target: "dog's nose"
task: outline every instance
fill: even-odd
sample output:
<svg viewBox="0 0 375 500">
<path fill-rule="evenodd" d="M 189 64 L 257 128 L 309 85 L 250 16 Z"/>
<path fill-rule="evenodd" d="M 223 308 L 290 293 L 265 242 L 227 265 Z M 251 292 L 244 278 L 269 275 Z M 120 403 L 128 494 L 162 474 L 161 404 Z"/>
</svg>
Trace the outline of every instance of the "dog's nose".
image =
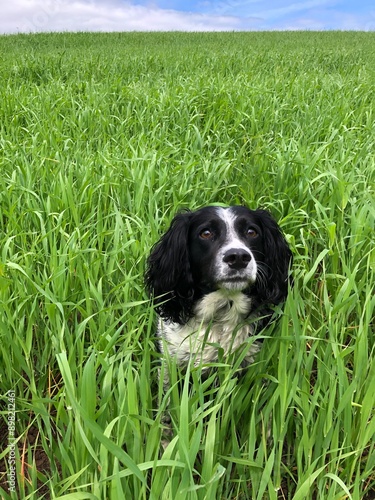
<svg viewBox="0 0 375 500">
<path fill-rule="evenodd" d="M 223 262 L 227 263 L 230 268 L 238 270 L 246 268 L 251 259 L 250 253 L 243 249 L 238 249 L 234 248 L 226 251 L 223 257 Z"/>
</svg>

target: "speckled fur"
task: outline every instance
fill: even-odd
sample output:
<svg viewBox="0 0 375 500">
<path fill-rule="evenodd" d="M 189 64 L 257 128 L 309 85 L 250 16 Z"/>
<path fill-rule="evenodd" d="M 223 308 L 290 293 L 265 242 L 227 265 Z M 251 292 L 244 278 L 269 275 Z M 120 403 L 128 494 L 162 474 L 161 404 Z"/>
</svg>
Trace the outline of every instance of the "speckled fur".
<svg viewBox="0 0 375 500">
<path fill-rule="evenodd" d="M 194 316 L 184 325 L 159 319 L 158 334 L 161 338 L 159 343 L 162 353 L 166 346 L 171 356 L 175 356 L 179 365 L 186 365 L 191 359 L 196 365 L 211 363 L 217 360 L 219 347 L 223 349 L 225 356 L 238 349 L 254 332 L 252 325 L 244 322 L 251 309 L 252 299 L 241 292 L 222 289 L 207 294 L 196 303 L 194 310 Z M 253 360 L 254 355 L 258 352 L 258 345 L 254 342 L 244 360 L 246 364 L 250 364 Z"/>
</svg>

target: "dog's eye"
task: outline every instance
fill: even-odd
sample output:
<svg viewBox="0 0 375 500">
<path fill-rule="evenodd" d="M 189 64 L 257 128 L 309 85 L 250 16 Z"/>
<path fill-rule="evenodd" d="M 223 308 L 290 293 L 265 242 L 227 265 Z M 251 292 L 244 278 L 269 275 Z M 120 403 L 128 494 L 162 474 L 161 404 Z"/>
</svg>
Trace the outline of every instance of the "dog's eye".
<svg viewBox="0 0 375 500">
<path fill-rule="evenodd" d="M 249 238 L 254 238 L 258 236 L 258 234 L 256 230 L 252 228 L 248 228 L 246 232 L 246 236 L 251 237 Z"/>
<path fill-rule="evenodd" d="M 211 239 L 213 236 L 213 232 L 209 229 L 204 229 L 199 233 L 200 238 L 205 239 Z"/>
</svg>

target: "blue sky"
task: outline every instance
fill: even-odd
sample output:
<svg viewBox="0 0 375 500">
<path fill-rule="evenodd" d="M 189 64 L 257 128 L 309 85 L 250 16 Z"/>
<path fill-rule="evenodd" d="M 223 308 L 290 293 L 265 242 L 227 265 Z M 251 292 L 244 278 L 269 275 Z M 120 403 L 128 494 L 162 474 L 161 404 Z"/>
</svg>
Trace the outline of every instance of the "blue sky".
<svg viewBox="0 0 375 500">
<path fill-rule="evenodd" d="M 217 0 L 31 0 L 10 0 L 1 7 L 0 33 L 55 31 L 150 31 L 157 30 L 168 31 L 173 30 L 194 31 L 271 30 L 352 30 L 375 31 L 375 0 Z"/>
</svg>

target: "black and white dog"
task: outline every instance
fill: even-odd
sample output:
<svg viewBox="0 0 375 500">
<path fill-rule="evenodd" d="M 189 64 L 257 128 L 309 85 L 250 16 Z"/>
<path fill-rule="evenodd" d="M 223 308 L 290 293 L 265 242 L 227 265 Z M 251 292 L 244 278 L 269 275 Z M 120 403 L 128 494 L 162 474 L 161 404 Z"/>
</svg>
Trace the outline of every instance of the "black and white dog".
<svg viewBox="0 0 375 500">
<path fill-rule="evenodd" d="M 270 304 L 277 305 L 286 298 L 288 290 L 288 274 L 293 257 L 278 225 L 266 210 L 251 210 L 242 206 L 234 206 L 227 208 L 208 206 L 193 212 L 180 213 L 175 216 L 168 230 L 154 247 L 148 260 L 146 283 L 160 317 L 158 327 L 159 344 L 162 353 L 167 349 L 180 366 L 185 366 L 191 359 L 195 365 L 215 362 L 218 358 L 218 348 L 222 349 L 225 356 L 233 352 L 255 333 L 256 324 L 263 327 L 272 314 Z M 253 342 L 243 362 L 245 366 L 251 363 L 259 346 Z M 255 317 L 262 318 L 257 323 L 253 321 Z"/>
</svg>

